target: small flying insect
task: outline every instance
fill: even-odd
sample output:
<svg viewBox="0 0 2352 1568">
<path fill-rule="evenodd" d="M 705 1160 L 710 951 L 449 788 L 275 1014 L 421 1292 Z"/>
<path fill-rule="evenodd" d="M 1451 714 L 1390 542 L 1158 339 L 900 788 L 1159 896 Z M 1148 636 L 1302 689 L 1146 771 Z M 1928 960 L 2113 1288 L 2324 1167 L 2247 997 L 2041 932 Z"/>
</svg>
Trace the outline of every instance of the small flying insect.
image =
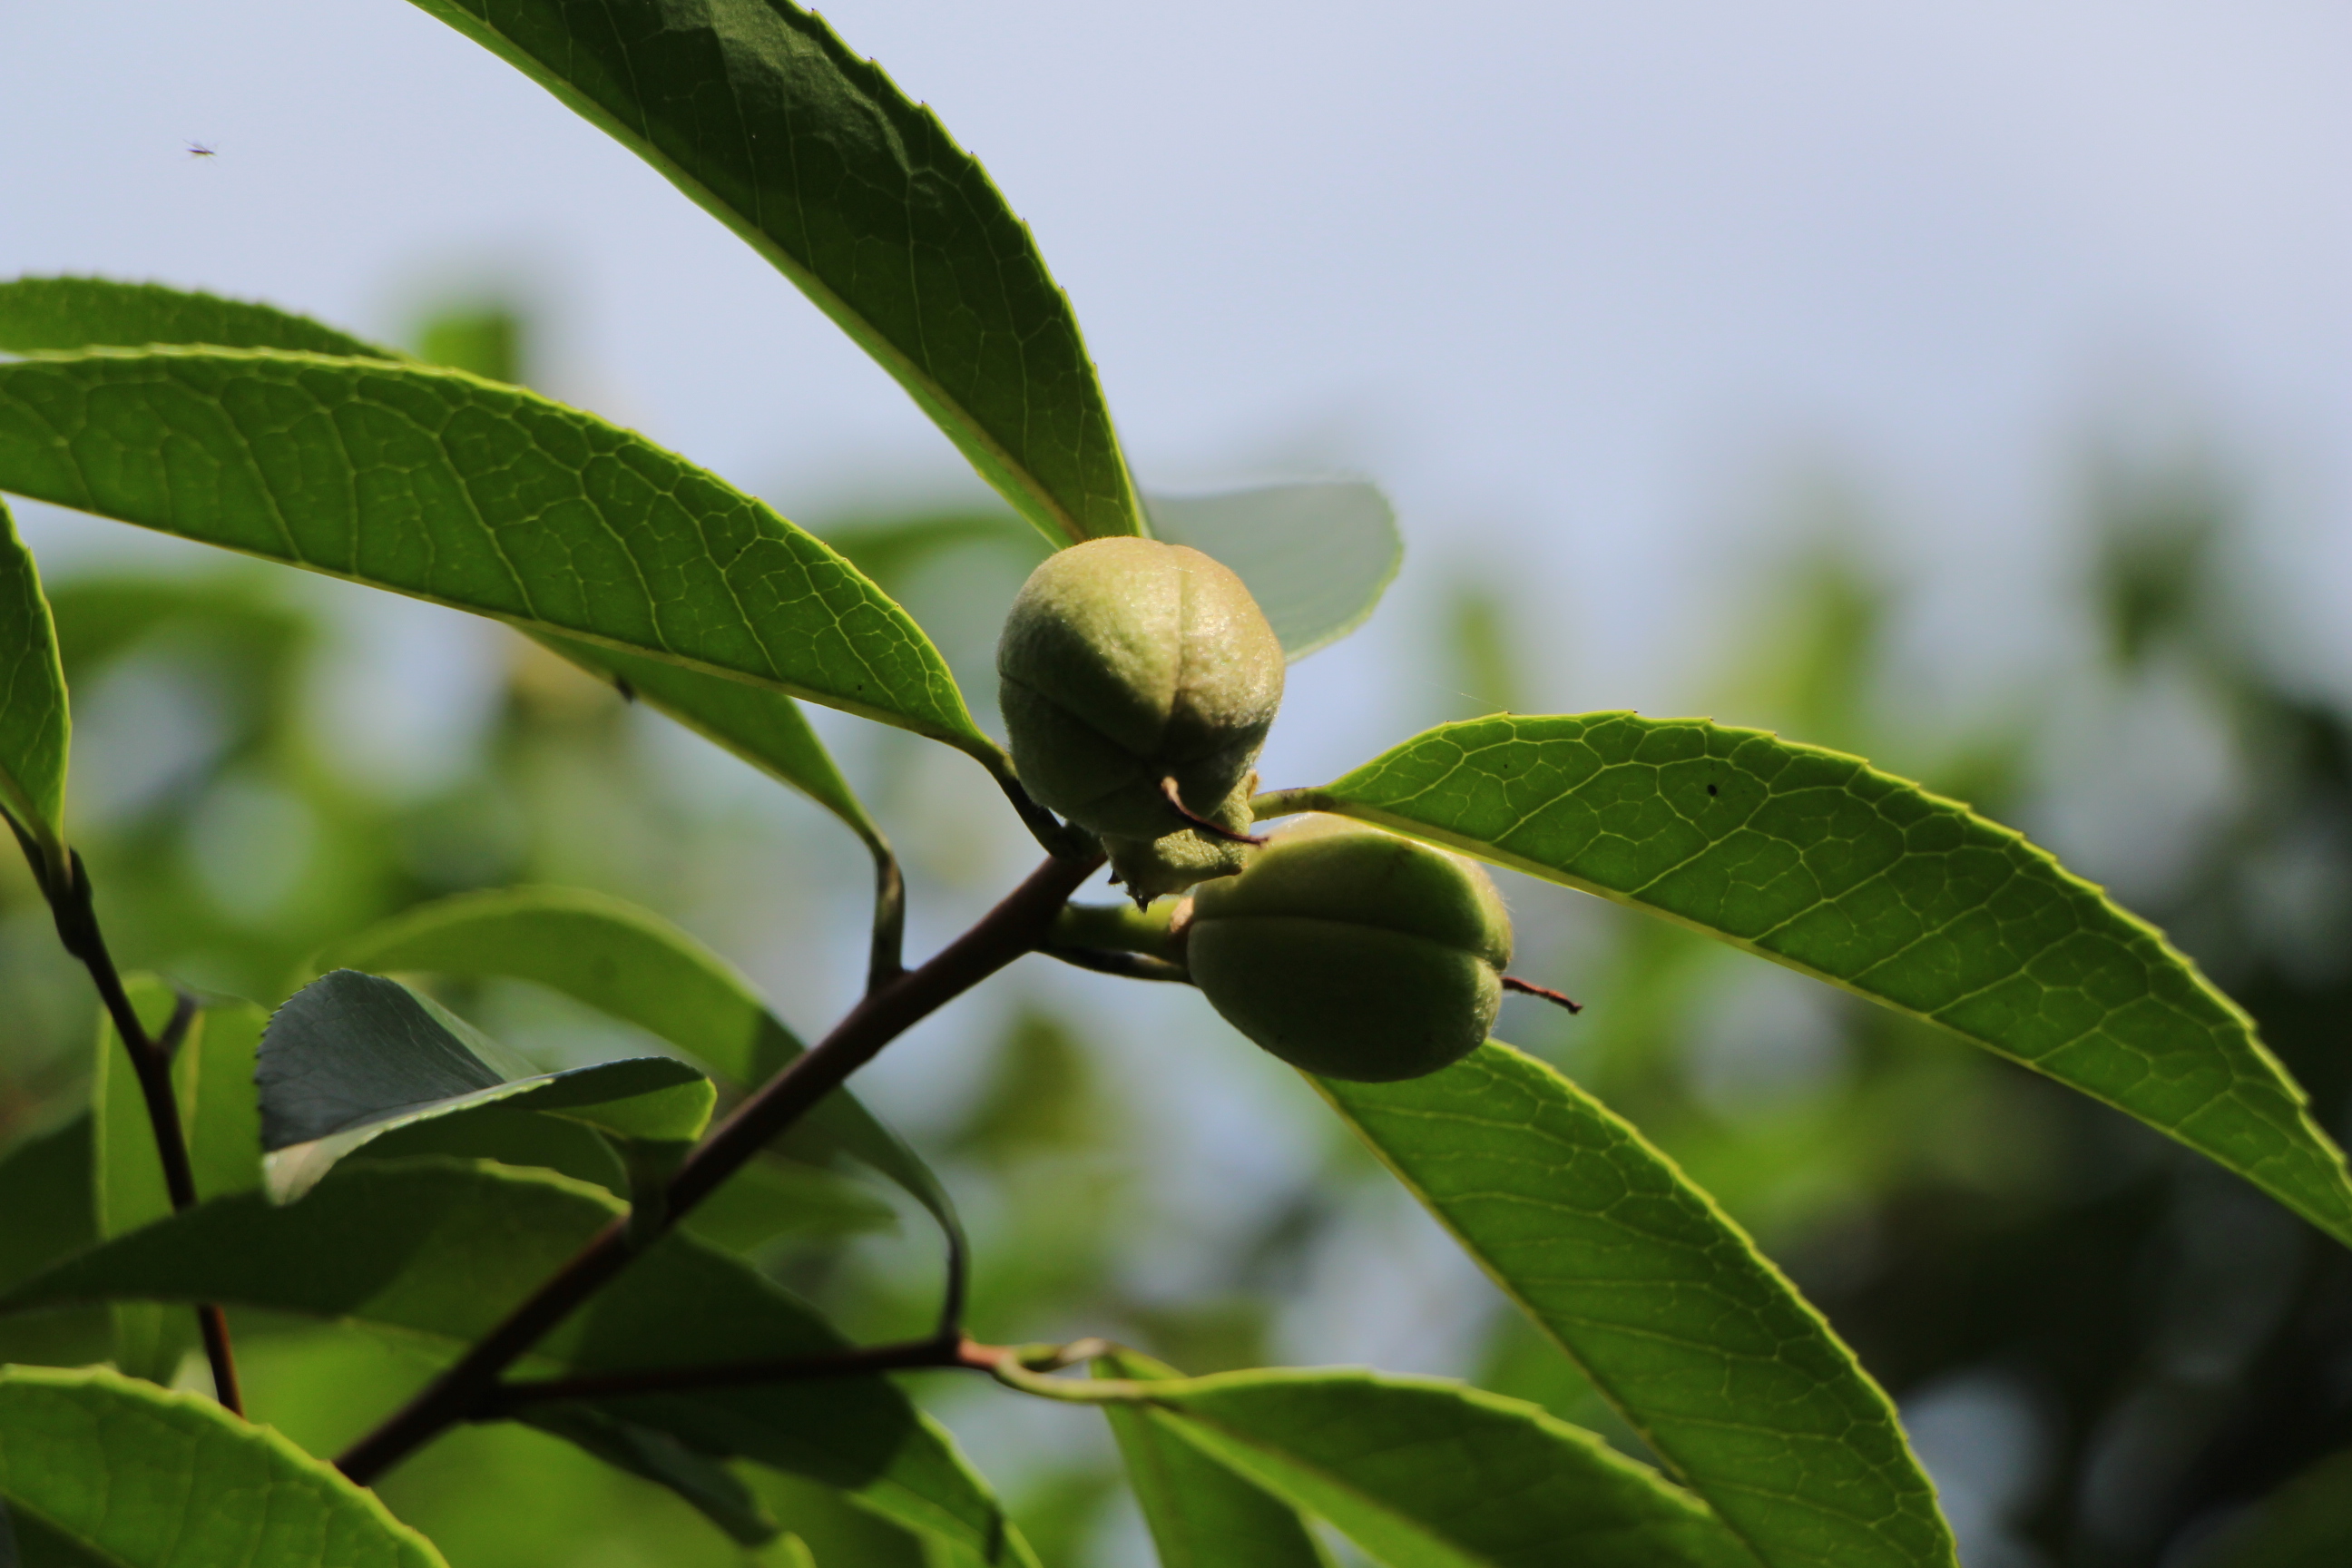
<svg viewBox="0 0 2352 1568">
<path fill-rule="evenodd" d="M 186 144 L 189 156 L 200 158 L 210 158 L 217 155 L 216 151 L 209 146 L 200 142 L 189 141 Z"/>
</svg>

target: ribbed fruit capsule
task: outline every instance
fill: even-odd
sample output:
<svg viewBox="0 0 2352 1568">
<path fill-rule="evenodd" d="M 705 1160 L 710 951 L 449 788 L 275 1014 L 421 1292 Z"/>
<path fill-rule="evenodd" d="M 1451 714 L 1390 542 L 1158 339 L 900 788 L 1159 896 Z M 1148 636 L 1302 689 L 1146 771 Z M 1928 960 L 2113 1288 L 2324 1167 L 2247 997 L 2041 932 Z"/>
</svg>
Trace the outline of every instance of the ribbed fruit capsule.
<svg viewBox="0 0 2352 1568">
<path fill-rule="evenodd" d="M 1037 801 L 1102 837 L 1115 869 L 1140 898 L 1238 871 L 1247 848 L 1190 825 L 1186 812 L 1238 835 L 1248 832 L 1252 767 L 1282 697 L 1284 656 L 1273 631 L 1239 577 L 1213 559 L 1190 548 L 1139 538 L 1108 538 L 1061 550 L 1038 567 L 1016 598 L 999 643 L 1000 699 L 1018 776 Z M 1171 779 L 1181 811 L 1167 798 Z"/>
<path fill-rule="evenodd" d="M 1190 975 L 1220 1014 L 1252 1040 L 1296 1068 L 1337 1079 L 1384 1082 L 1423 1076 L 1463 1058 L 1486 1039 L 1498 1007 L 1513 941 L 1507 910 L 1482 868 L 1444 851 L 1339 817 L 1309 817 L 1274 837 L 1237 877 L 1200 886 L 1192 898 L 1184 938 Z"/>
</svg>

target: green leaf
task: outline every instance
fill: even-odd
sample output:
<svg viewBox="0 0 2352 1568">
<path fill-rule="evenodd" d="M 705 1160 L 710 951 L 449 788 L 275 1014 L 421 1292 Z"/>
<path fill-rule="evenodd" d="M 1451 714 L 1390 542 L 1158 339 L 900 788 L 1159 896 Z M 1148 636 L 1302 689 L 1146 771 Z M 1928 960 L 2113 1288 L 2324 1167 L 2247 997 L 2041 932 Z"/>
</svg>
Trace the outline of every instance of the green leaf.
<svg viewBox="0 0 2352 1568">
<path fill-rule="evenodd" d="M 662 1057 L 629 1058 L 528 1077 L 502 1070 L 485 1058 L 496 1050 L 464 1025 L 392 980 L 340 968 L 299 992 L 274 1014 L 260 1044 L 256 1068 L 266 1184 L 272 1201 L 289 1203 L 309 1192 L 337 1163 L 380 1136 L 415 1123 L 498 1107 L 560 1116 L 625 1141 L 677 1145 L 699 1137 L 716 1101 L 709 1079 L 687 1063 Z"/>
<path fill-rule="evenodd" d="M 2340 1152 L 2308 1115 L 2305 1094 L 2257 1038 L 2251 1020 L 2160 936 L 2015 833 L 1853 758 L 1711 722 L 1608 715 L 1485 719 L 1430 730 L 1323 789 L 1285 793 L 1282 808 L 1338 811 L 1656 913 L 1934 1024 L 2126 1111 L 2243 1176 L 2331 1235 L 2352 1245 L 2352 1184 Z"/>
<path fill-rule="evenodd" d="M 420 6 L 504 58 L 643 158 L 766 258 L 891 374 L 992 485 L 1056 543 L 1145 531 L 1131 480 L 1071 306 L 1048 273 L 1025 226 L 929 110 L 905 98 L 875 64 L 854 56 L 822 21 L 782 0 L 416 0 Z"/>
<path fill-rule="evenodd" d="M 0 350 L 16 353 L 156 344 L 205 344 L 232 348 L 272 349 L 397 362 L 407 357 L 276 307 L 148 283 L 128 283 L 93 277 L 24 277 L 0 282 Z"/>
<path fill-rule="evenodd" d="M 1402 542 L 1391 505 L 1377 487 L 1359 480 L 1285 484 L 1201 497 L 1152 497 L 1147 503 L 1154 534 L 1167 542 L 1196 548 L 1236 572 L 1268 618 L 1291 662 L 1340 639 L 1368 620 L 1402 562 Z"/>
<path fill-rule="evenodd" d="M 16 1521 L 80 1554 L 73 1561 L 135 1568 L 437 1568 L 444 1561 L 424 1538 L 394 1519 L 373 1497 L 268 1428 L 247 1426 L 207 1400 L 169 1393 L 101 1371 L 13 1368 L 0 1372 L 0 1495 Z"/>
<path fill-rule="evenodd" d="M 624 900 L 577 889 L 526 888 L 456 896 L 418 907 L 330 948 L 314 961 L 315 967 L 520 979 L 543 985 L 654 1035 L 740 1085 L 757 1085 L 802 1055 L 804 1048 L 735 967 L 670 922 Z M 956 1223 L 946 1192 L 926 1164 L 845 1089 L 829 1094 L 775 1146 L 815 1164 L 843 1154 L 859 1160 L 900 1184 L 952 1229 Z"/>
<path fill-rule="evenodd" d="M 551 651 L 603 679 L 805 795 L 835 816 L 878 854 L 889 854 L 887 843 L 792 699 L 776 690 L 749 685 L 652 658 L 544 634 L 536 638 Z"/>
<path fill-rule="evenodd" d="M 2339 1568 L 2352 1554 L 2352 1449 L 2344 1449 L 2319 1459 L 2274 1489 L 2202 1549 L 2189 1554 L 2186 1568 Z"/>
<path fill-rule="evenodd" d="M 540 1410 L 526 1410 L 518 1418 L 523 1423 L 565 1439 L 622 1470 L 665 1486 L 696 1508 L 732 1539 L 749 1547 L 774 1539 L 781 1529 L 748 1486 L 719 1459 L 697 1452 L 668 1433 L 634 1424 L 584 1405 L 552 1405 Z"/>
<path fill-rule="evenodd" d="M 1131 1486 L 1151 1534 L 1160 1568 L 1328 1568 L 1329 1560 L 1297 1512 L 1178 1434 L 1179 1420 L 1143 1405 L 1108 1404 L 1103 1407 L 1119 1448 Z M 1179 1379 L 1182 1374 L 1137 1353 L 1125 1352 L 1097 1360 L 1097 1375 L 1137 1381 Z"/>
<path fill-rule="evenodd" d="M 1396 1568 L 1530 1568 L 1567 1562 L 1596 1568 L 1754 1568 L 1755 1559 L 1704 1505 L 1592 1436 L 1530 1405 L 1449 1382 L 1353 1370 L 1280 1370 L 1226 1373 L 1144 1388 L 1143 1417 L 1285 1501 L 1327 1520 L 1375 1558 Z"/>
<path fill-rule="evenodd" d="M 5 505 L 0 505 L 0 808 L 38 855 L 36 868 L 46 881 L 60 882 L 68 874 L 63 823 L 70 721 L 55 628 L 33 557 L 21 542 Z"/>
<path fill-rule="evenodd" d="M 98 346 L 207 343 L 226 348 L 306 350 L 342 356 L 400 361 L 404 357 L 276 308 L 147 284 L 131 285 L 93 279 L 25 279 L 0 285 L 0 348 L 71 351 Z M 659 710 L 819 802 L 879 849 L 882 838 L 791 699 L 780 692 L 572 638 L 541 634 L 537 638 L 552 651 L 605 680 L 618 679 Z M 513 382 L 510 345 L 516 326 L 510 316 L 495 312 L 439 319 L 428 331 L 428 359 L 497 380 Z"/>
<path fill-rule="evenodd" d="M 482 1163 L 420 1159 L 347 1164 L 299 1204 L 277 1208 L 257 1193 L 217 1200 L 80 1254 L 0 1294 L 0 1314 L 98 1300 L 206 1300 L 336 1319 L 430 1336 L 454 1348 L 478 1339 L 623 1208 L 605 1192 L 557 1175 Z M 879 1516 L 976 1552 L 988 1563 L 1034 1563 L 993 1499 L 941 1432 L 886 1381 L 867 1376 L 594 1402 L 597 1411 L 671 1435 L 704 1454 L 742 1456 L 837 1488 Z M 539 1344 L 532 1362 L 539 1372 L 635 1370 L 830 1352 L 843 1342 L 824 1321 L 744 1262 L 673 1232 Z"/>
<path fill-rule="evenodd" d="M 1310 1080 L 1501 1287 L 1568 1351 L 1653 1448 L 1770 1568 L 1920 1568 L 1954 1563 L 1952 1542 L 1888 1401 L 1824 1321 L 1715 1204 L 1629 1126 L 1551 1068 L 1492 1041 L 1465 1060 L 1429 1077 L 1385 1085 Z"/>
<path fill-rule="evenodd" d="M 257 1188 L 262 1178 L 260 1123 L 254 1082 L 256 1050 L 265 1016 L 258 1008 L 232 998 L 199 999 L 172 1058 L 171 1074 L 174 1101 L 198 1198 L 223 1196 Z M 97 1236 L 120 1236 L 167 1215 L 173 1209 L 146 1100 L 121 1037 L 101 1011 L 92 1069 L 89 1194 Z M 167 1386 L 197 1341 L 194 1324 L 186 1312 L 147 1303 L 113 1306 L 111 1360 L 126 1373 Z M 124 989 L 152 1037 L 159 1037 L 178 1006 L 178 992 L 154 975 L 126 975 Z"/>
<path fill-rule="evenodd" d="M 61 1126 L 18 1142 L 0 1162 L 0 1287 L 6 1287 L 97 1241 L 92 1184 L 91 1117 L 87 1110 Z M 112 1326 L 103 1309 L 49 1312 L 0 1322 L 0 1362 L 79 1366 L 105 1359 L 111 1352 Z"/>
<path fill-rule="evenodd" d="M 30 359 L 0 365 L 0 489 L 508 621 L 527 632 L 567 635 L 788 692 L 945 741 L 1001 771 L 1003 754 L 975 726 L 941 657 L 903 611 L 834 552 L 760 502 L 637 436 L 523 390 L 428 367 L 278 353 L 175 349 Z"/>
<path fill-rule="evenodd" d="M 126 1048 L 110 1016 L 100 1011 L 91 1062 L 91 1188 L 96 1232 L 101 1238 L 121 1236 L 171 1214 L 169 1189 L 146 1100 Z M 195 1326 L 187 1313 L 148 1304 L 119 1304 L 112 1308 L 112 1362 L 128 1375 L 169 1385 L 184 1356 L 196 1343 Z M 159 1036 L 176 1008 L 177 995 L 169 985 L 150 974 L 125 976 L 124 990 L 150 1037 Z M 171 1072 L 177 1115 L 184 1129 L 189 1124 L 200 1079 L 201 1041 L 175 1055 Z"/>
</svg>

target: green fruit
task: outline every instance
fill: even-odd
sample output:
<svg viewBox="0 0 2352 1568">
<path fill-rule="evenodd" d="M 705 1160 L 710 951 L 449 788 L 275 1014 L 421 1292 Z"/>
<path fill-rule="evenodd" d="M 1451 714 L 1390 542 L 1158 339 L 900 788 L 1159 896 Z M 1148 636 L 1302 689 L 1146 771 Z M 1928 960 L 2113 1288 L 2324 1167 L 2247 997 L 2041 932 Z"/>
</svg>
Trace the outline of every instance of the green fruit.
<svg viewBox="0 0 2352 1568">
<path fill-rule="evenodd" d="M 1478 867 L 1436 848 L 1337 817 L 1312 817 L 1274 837 L 1236 878 L 1202 886 L 1193 894 L 1185 938 L 1190 975 L 1219 1013 L 1256 1044 L 1302 1070 L 1347 1080 L 1391 1081 L 1431 1073 L 1464 1057 L 1487 1038 L 1513 946 L 1509 916 L 1491 881 Z"/>
<path fill-rule="evenodd" d="M 1238 871 L 1248 848 L 1192 825 L 1187 813 L 1237 835 L 1248 832 L 1252 767 L 1281 699 L 1285 658 L 1275 634 L 1239 578 L 1213 559 L 1188 548 L 1139 538 L 1108 538 L 1062 550 L 1038 567 L 1016 598 L 999 643 L 1000 699 L 1018 775 L 1036 801 L 1102 837 L 1115 870 L 1142 898 Z M 1183 810 L 1167 798 L 1171 780 Z"/>
</svg>

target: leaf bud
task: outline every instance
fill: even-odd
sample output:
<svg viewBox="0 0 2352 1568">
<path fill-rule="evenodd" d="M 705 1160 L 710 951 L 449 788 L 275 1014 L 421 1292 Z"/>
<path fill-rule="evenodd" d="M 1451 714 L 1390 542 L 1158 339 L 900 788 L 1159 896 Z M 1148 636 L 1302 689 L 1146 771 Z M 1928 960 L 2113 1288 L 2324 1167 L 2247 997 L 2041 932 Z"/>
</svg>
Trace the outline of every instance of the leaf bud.
<svg viewBox="0 0 2352 1568">
<path fill-rule="evenodd" d="M 1277 834 L 1236 877 L 1200 887 L 1181 914 L 1191 978 L 1224 1018 L 1259 1046 L 1302 1070 L 1347 1080 L 1390 1081 L 1433 1073 L 1468 1054 L 1486 1038 L 1498 1007 L 1513 941 L 1507 910 L 1483 868 L 1443 850 L 1341 818 L 1318 816 Z"/>
<path fill-rule="evenodd" d="M 1285 657 L 1271 626 L 1237 575 L 1204 553 L 1152 540 L 1122 537 L 1096 540 L 1060 551 L 1038 566 L 1017 596 L 999 642 L 1000 700 L 1017 773 L 1036 801 L 1102 837 L 1115 871 L 1139 900 L 1239 871 L 1249 847 L 1234 840 L 1249 832 L 1253 765 L 1281 699 Z"/>
</svg>

